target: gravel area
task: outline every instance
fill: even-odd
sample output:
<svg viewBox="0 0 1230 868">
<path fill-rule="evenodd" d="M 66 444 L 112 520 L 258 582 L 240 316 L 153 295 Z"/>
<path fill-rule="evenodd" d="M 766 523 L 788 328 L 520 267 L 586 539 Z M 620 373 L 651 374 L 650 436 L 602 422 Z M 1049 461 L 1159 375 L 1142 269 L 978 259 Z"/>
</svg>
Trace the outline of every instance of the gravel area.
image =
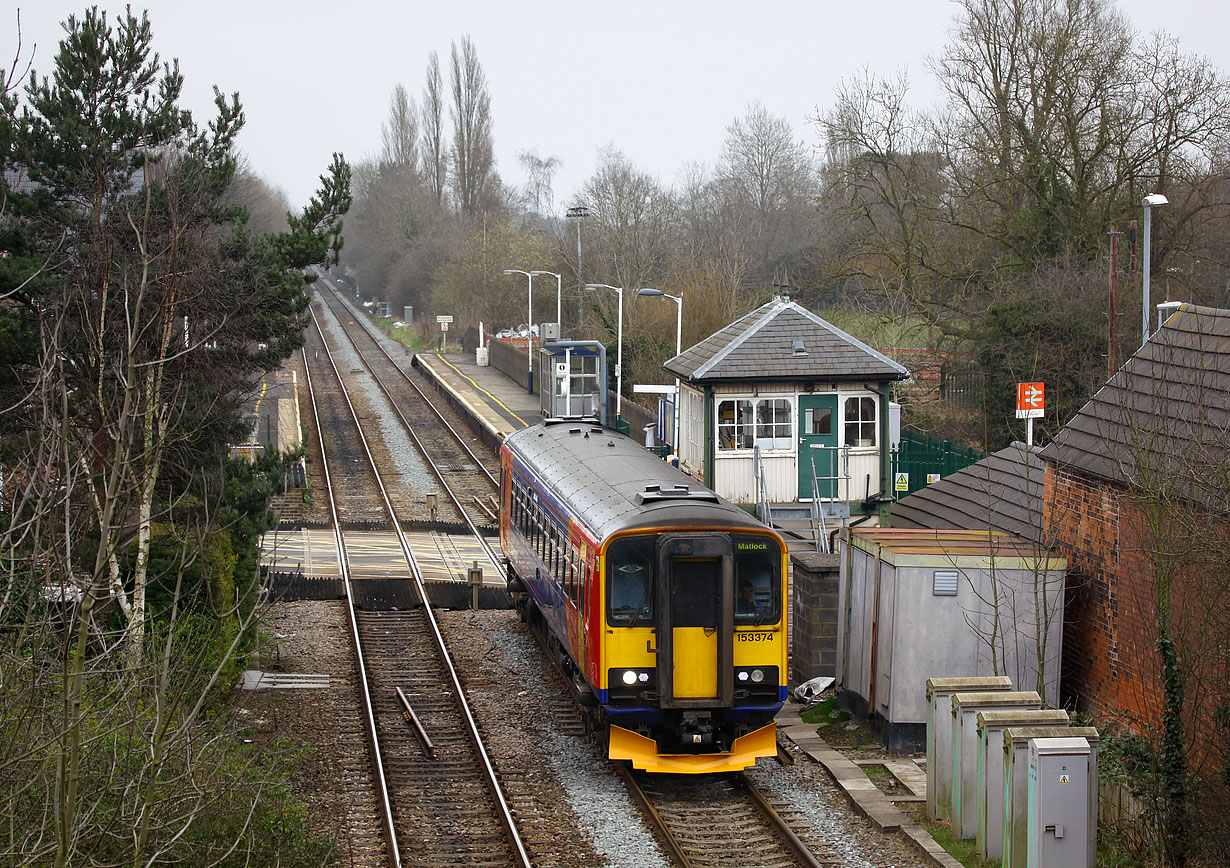
<svg viewBox="0 0 1230 868">
<path fill-rule="evenodd" d="M 343 856 L 349 852 L 349 825 L 345 810 L 346 794 L 340 757 L 338 719 L 346 713 L 345 707 L 353 704 L 351 687 L 353 662 L 343 603 L 337 601 L 279 603 L 269 607 L 261 621 L 266 653 L 251 662 L 254 667 L 265 671 L 322 674 L 329 675 L 333 686 L 329 689 L 235 691 L 234 709 L 238 717 L 248 721 L 252 740 L 268 744 L 270 748 L 295 751 L 294 772 L 291 785 L 300 802 L 308 808 L 310 826 L 325 838 L 337 841 L 338 864 L 349 864 Z"/>
<path fill-rule="evenodd" d="M 552 829 L 551 841 L 527 840 L 536 865 L 666 868 L 669 863 L 605 759 L 580 730 L 580 719 L 535 639 L 512 611 L 436 612 L 457 659 L 458 667 L 496 765 L 514 780 L 532 781 L 523 800 L 511 792 L 510 805 Z M 263 621 L 269 651 L 256 667 L 268 670 L 332 675 L 336 689 L 236 691 L 237 713 L 252 721 L 253 738 L 304 747 L 292 785 L 308 808 L 315 829 L 338 841 L 338 864 L 347 864 L 348 824 L 341 770 L 334 760 L 339 704 L 350 701 L 350 655 L 342 605 L 336 602 L 302 602 L 271 605 Z M 884 835 L 857 812 L 821 766 L 795 749 L 796 763 L 788 767 L 765 759 L 750 773 L 767 795 L 804 816 L 812 828 L 797 831 L 850 868 L 920 868 L 928 864 L 904 835 Z M 733 853 L 731 865 L 743 865 Z"/>
</svg>

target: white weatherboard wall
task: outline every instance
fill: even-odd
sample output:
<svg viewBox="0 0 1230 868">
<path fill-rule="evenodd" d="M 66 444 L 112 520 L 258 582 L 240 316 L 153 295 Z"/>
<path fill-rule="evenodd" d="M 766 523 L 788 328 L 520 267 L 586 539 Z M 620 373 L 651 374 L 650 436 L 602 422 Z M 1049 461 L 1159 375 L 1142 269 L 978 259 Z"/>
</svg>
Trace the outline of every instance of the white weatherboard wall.
<svg viewBox="0 0 1230 868">
<path fill-rule="evenodd" d="M 846 443 L 845 398 L 870 397 L 878 400 L 876 393 L 859 388 L 834 387 L 829 391 L 799 392 L 797 383 L 727 384 L 715 386 L 711 410 L 715 418 L 705 419 L 704 391 L 684 383 L 681 387 L 680 416 L 682 446 L 680 456 L 683 469 L 698 478 L 703 478 L 706 446 L 712 447 L 714 462 L 714 491 L 734 503 L 755 503 L 757 498 L 752 448 L 722 449 L 718 447 L 718 409 L 722 401 L 743 400 L 754 402 L 771 399 L 784 399 L 790 404 L 790 437 L 777 449 L 761 448 L 768 500 L 775 503 L 797 502 L 799 498 L 800 462 L 808 460 L 800 457 L 800 395 L 835 395 L 838 409 L 833 421 L 838 446 L 852 446 L 844 455 L 849 464 L 841 467 L 849 476 L 839 481 L 835 499 L 839 501 L 862 500 L 879 491 L 881 486 L 881 452 L 888 448 L 882 444 L 862 447 Z M 706 423 L 712 443 L 705 443 Z M 879 440 L 881 428 L 877 420 L 876 431 Z"/>
</svg>

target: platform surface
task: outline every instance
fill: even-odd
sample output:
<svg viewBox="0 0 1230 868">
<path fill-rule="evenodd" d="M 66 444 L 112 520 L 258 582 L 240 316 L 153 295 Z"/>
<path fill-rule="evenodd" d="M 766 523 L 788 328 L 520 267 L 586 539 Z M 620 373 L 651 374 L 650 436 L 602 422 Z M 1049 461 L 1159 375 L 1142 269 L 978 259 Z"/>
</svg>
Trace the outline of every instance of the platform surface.
<svg viewBox="0 0 1230 868">
<path fill-rule="evenodd" d="M 456 397 L 482 425 L 502 440 L 508 433 L 537 424 L 541 420 L 539 395 L 528 393 L 524 388 L 492 366 L 479 366 L 473 353 L 433 353 L 421 352 L 416 354 L 415 363 Z"/>
</svg>

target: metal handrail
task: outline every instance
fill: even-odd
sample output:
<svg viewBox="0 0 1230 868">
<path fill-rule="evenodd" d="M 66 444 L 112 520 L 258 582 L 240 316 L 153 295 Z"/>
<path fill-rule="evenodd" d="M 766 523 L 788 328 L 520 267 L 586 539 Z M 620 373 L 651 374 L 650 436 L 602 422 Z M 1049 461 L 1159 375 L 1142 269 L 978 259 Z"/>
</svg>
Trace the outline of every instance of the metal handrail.
<svg viewBox="0 0 1230 868">
<path fill-rule="evenodd" d="M 753 445 L 753 470 L 756 487 L 757 507 L 762 521 L 769 527 L 773 527 L 772 510 L 767 491 L 767 485 L 764 474 L 764 469 L 759 445 Z"/>
</svg>

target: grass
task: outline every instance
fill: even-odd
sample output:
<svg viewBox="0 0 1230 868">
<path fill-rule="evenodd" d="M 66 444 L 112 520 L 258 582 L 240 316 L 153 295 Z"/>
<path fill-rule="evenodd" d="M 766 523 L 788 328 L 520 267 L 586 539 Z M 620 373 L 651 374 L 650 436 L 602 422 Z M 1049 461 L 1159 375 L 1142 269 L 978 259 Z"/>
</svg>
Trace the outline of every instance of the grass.
<svg viewBox="0 0 1230 868">
<path fill-rule="evenodd" d="M 942 821 L 934 821 L 927 817 L 925 808 L 918 806 L 910 809 L 911 816 L 922 826 L 941 847 L 966 868 L 999 868 L 1000 860 L 986 861 L 979 856 L 975 839 L 964 840 L 958 839 L 954 834 L 950 824 Z"/>
</svg>

